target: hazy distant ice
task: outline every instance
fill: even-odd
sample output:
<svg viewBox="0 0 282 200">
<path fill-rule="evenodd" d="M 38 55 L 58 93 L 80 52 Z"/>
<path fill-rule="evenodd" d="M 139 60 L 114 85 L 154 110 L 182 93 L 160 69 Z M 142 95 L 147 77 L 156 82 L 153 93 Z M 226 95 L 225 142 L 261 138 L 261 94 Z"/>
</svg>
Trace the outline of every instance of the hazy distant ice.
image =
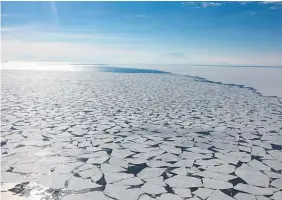
<svg viewBox="0 0 282 200">
<path fill-rule="evenodd" d="M 215 81 L 232 84 L 238 84 L 247 86 L 255 88 L 259 92 L 266 96 L 277 96 L 282 98 L 282 68 L 254 67 L 228 67 L 206 66 L 191 66 L 169 65 L 118 65 L 118 67 L 130 67 L 152 69 L 156 69 L 178 74 L 202 77 L 212 81 Z M 76 65 L 76 66 L 70 64 L 64 63 L 65 64 L 59 63 L 41 63 L 19 62 L 7 62 L 5 63 L 1 63 L 3 69 L 26 69 L 51 70 L 66 71 L 64 70 L 73 71 L 82 71 L 95 68 L 96 65 L 92 65 L 95 67 L 87 66 L 88 67 Z"/>
<path fill-rule="evenodd" d="M 192 76 L 199 76 L 208 79 L 212 81 L 217 81 L 225 83 L 236 84 L 241 84 L 247 86 L 252 87 L 256 89 L 261 93 L 266 96 L 277 96 L 282 98 L 282 68 L 263 68 L 243 67 L 245 68 L 237 67 L 239 68 L 233 67 L 195 67 L 186 67 L 183 71 L 175 72 Z"/>
<path fill-rule="evenodd" d="M 277 96 L 282 98 L 282 68 L 258 67 L 229 67 L 207 66 L 188 66 L 156 65 L 150 65 L 151 68 L 158 69 L 178 74 L 193 76 L 197 76 L 208 79 L 208 80 L 220 82 L 230 84 L 234 84 L 243 85 L 257 89 L 257 91 L 266 96 Z"/>
</svg>

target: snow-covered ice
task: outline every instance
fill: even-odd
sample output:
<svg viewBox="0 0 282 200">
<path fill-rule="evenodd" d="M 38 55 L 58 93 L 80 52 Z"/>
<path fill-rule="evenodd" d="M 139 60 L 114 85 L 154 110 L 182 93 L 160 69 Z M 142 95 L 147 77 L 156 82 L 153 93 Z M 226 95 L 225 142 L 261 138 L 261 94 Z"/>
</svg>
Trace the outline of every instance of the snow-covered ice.
<svg viewBox="0 0 282 200">
<path fill-rule="evenodd" d="M 1 191 L 6 196 L 12 195 L 22 198 L 48 197 L 48 199 L 64 199 L 139 200 L 166 199 L 187 200 L 253 199 L 262 200 L 270 199 L 281 200 L 282 178 L 282 133 L 281 129 L 282 119 L 282 105 L 278 98 L 263 96 L 249 88 L 221 84 L 190 77 L 171 74 L 129 74 L 88 72 L 14 71 L 2 70 L 1 109 Z"/>
</svg>

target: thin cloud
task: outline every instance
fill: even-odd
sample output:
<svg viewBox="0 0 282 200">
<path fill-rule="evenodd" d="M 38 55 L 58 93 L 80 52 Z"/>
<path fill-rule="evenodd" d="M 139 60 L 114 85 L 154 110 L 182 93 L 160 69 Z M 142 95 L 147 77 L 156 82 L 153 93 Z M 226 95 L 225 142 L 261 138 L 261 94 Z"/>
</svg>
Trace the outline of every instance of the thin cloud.
<svg viewBox="0 0 282 200">
<path fill-rule="evenodd" d="M 16 13 L 18 14 L 12 13 L 0 13 L 1 18 L 2 17 L 9 18 L 18 18 L 23 17 L 23 15 Z"/>
<path fill-rule="evenodd" d="M 27 25 L 15 26 L 9 26 L 1 27 L 1 32 L 3 33 L 2 37 L 4 38 L 11 39 L 29 39 L 34 38 L 45 41 L 46 40 L 51 40 L 55 39 L 56 40 L 60 39 L 63 40 L 84 39 L 95 39 L 116 40 L 122 40 L 126 38 L 116 36 L 108 35 L 103 35 L 86 32 L 85 29 L 81 29 L 69 30 L 59 29 L 55 26 L 50 26 L 46 24 L 25 24 Z"/>
<path fill-rule="evenodd" d="M 244 13 L 245 13 L 252 16 L 256 15 L 256 12 L 252 11 L 244 11 Z"/>
<path fill-rule="evenodd" d="M 280 4 L 277 4 L 268 8 L 271 10 L 275 10 L 282 9 L 282 3 L 278 3 Z"/>
<path fill-rule="evenodd" d="M 203 8 L 212 7 L 216 7 L 220 6 L 224 4 L 224 2 L 201 2 L 201 4 Z"/>
<path fill-rule="evenodd" d="M 5 27 L 1 27 L 1 32 L 10 32 L 15 30 L 13 28 Z"/>
<path fill-rule="evenodd" d="M 186 6 L 184 5 L 196 6 L 196 8 L 201 8 L 214 7 L 218 7 L 223 5 L 224 4 L 226 3 L 224 2 L 182 2 L 180 3 L 181 7 Z"/>
<path fill-rule="evenodd" d="M 239 2 L 241 6 L 242 5 L 247 5 L 245 4 L 250 3 L 248 2 L 242 1 L 244 2 Z"/>
<path fill-rule="evenodd" d="M 90 33 L 88 32 L 93 32 L 93 29 L 89 29 L 85 28 L 81 29 L 83 28 L 70 28 L 72 29 L 67 28 L 65 29 L 64 30 L 64 31 L 69 32 L 85 32 L 83 33 L 87 32 Z"/>
<path fill-rule="evenodd" d="M 52 33 L 53 36 L 60 37 L 67 39 L 105 39 L 118 40 L 122 40 L 125 38 L 120 37 L 104 36 L 88 34 L 84 34 L 70 33 L 60 32 L 62 33 Z"/>
<path fill-rule="evenodd" d="M 264 2 L 260 2 L 260 4 L 271 5 L 268 9 L 273 10 L 275 10 L 282 9 L 282 2 L 278 1 L 262 1 Z"/>
<path fill-rule="evenodd" d="M 7 17 L 11 16 L 11 14 L 1 13 L 1 17 Z"/>
<path fill-rule="evenodd" d="M 269 4 L 278 3 L 275 1 L 263 1 L 259 3 L 263 4 Z"/>
<path fill-rule="evenodd" d="M 134 64 L 147 63 L 155 64 L 159 64 L 160 60 L 166 64 L 176 64 L 191 63 L 206 64 L 227 63 L 235 65 L 270 65 L 277 66 L 281 65 L 281 55 L 269 53 L 270 54 L 253 54 L 250 52 L 245 53 L 240 51 L 238 55 L 229 54 L 231 55 L 220 55 L 217 51 L 209 52 L 185 52 L 182 54 L 189 55 L 184 58 L 170 57 L 160 53 L 161 49 L 159 51 L 151 50 L 147 47 L 141 48 L 139 46 L 131 45 L 101 45 L 88 43 L 74 42 L 65 42 L 53 41 L 49 42 L 35 41 L 9 40 L 2 40 L 2 44 L 1 48 L 2 52 L 2 59 L 8 61 L 32 61 L 61 62 L 93 63 L 125 64 L 123 63 Z"/>
<path fill-rule="evenodd" d="M 60 24 L 59 17 L 56 4 L 55 1 L 52 1 L 50 2 L 51 10 L 52 19 L 56 25 L 59 25 Z"/>
<path fill-rule="evenodd" d="M 181 6 L 190 5 L 195 5 L 197 3 L 195 2 L 181 2 L 180 4 Z"/>
<path fill-rule="evenodd" d="M 183 53 L 179 52 L 175 52 L 171 53 L 164 54 L 166 55 L 164 56 L 168 56 L 176 58 L 187 58 L 188 56 Z"/>
<path fill-rule="evenodd" d="M 2 40 L 2 56 L 3 60 L 12 61 L 36 61 L 69 62 L 112 63 L 141 63 L 145 61 L 151 63 L 155 63 L 164 58 L 159 56 L 157 54 L 147 49 L 143 49 L 117 45 L 112 44 L 110 45 L 101 45 L 88 43 L 76 42 L 65 42 L 53 41 L 49 42 L 37 41 L 9 40 Z M 28 55 L 34 55 L 31 59 Z"/>
</svg>

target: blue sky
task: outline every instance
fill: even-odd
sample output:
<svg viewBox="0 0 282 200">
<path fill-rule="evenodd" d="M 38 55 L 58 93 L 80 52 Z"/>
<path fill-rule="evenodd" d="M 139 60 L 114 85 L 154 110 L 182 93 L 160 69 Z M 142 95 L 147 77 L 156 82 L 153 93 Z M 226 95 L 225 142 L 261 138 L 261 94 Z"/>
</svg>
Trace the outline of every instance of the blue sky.
<svg viewBox="0 0 282 200">
<path fill-rule="evenodd" d="M 2 44 L 2 60 L 34 61 L 71 62 L 91 63 L 146 64 L 219 64 L 242 65 L 271 65 L 282 66 L 282 2 L 276 2 L 2 2 L 1 22 Z"/>
</svg>

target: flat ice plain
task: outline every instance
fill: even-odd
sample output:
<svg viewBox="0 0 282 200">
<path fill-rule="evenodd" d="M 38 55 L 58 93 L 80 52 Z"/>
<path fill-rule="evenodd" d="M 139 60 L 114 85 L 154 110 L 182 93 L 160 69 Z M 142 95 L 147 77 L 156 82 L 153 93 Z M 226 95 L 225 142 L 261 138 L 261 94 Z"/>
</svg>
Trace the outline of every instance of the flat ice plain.
<svg viewBox="0 0 282 200">
<path fill-rule="evenodd" d="M 254 88 L 259 92 L 265 96 L 276 96 L 282 99 L 282 91 L 281 87 L 282 83 L 282 67 L 273 67 L 265 66 L 267 67 L 245 66 L 238 67 L 236 66 L 212 66 L 204 65 L 206 66 L 192 65 L 189 66 L 185 65 L 133 65 L 137 68 L 142 68 L 159 69 L 177 74 L 185 75 L 202 77 L 207 79 L 211 81 L 220 82 L 227 84 L 234 84 L 243 85 Z M 132 64 L 127 66 L 132 67 Z"/>
<path fill-rule="evenodd" d="M 2 199 L 53 199 L 74 200 L 78 199 L 107 200 L 148 200 L 152 199 L 163 200 L 181 200 L 185 199 L 196 200 L 242 200 L 246 199 L 263 200 L 282 200 L 282 105 L 278 98 L 263 96 L 251 89 L 237 86 L 220 84 L 186 76 L 163 73 L 110 73 L 82 71 L 54 71 L 2 70 L 1 105 L 1 195 Z"/>
</svg>

